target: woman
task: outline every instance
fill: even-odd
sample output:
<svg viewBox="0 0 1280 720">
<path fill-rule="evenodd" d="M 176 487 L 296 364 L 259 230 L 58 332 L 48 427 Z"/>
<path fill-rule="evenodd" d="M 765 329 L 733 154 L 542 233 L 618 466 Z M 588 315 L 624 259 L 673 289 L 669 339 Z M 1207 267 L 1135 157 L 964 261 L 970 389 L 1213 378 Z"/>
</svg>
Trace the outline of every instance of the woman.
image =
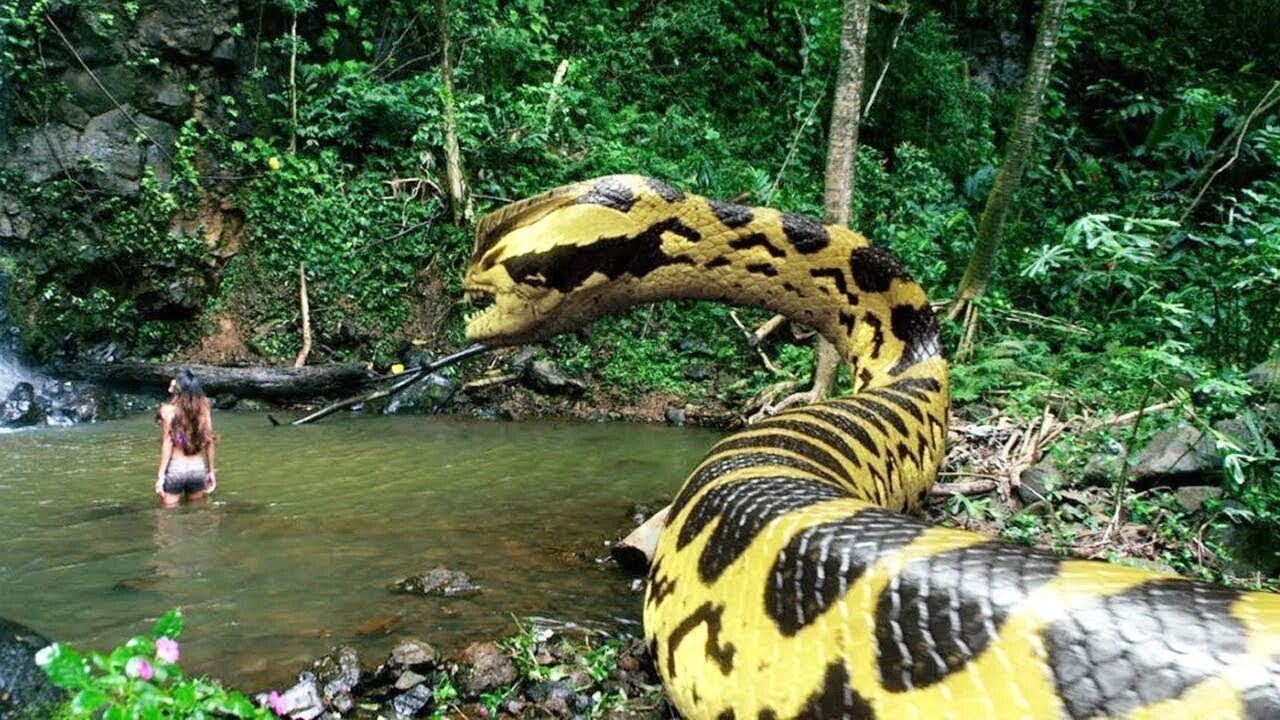
<svg viewBox="0 0 1280 720">
<path fill-rule="evenodd" d="M 214 447 L 217 437 L 212 431 L 211 406 L 199 383 L 189 369 L 182 369 L 169 386 L 170 400 L 159 407 L 157 415 L 163 433 L 158 476 L 154 487 L 165 507 L 177 506 L 184 494 L 191 500 L 199 499 L 216 488 L 216 472 L 214 464 Z"/>
</svg>

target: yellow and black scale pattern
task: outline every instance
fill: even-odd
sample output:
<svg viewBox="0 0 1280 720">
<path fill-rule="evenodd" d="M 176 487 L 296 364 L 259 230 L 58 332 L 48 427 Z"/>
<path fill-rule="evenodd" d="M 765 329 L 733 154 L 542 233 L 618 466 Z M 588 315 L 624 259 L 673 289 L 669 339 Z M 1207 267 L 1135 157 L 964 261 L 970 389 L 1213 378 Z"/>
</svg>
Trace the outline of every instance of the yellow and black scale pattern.
<svg viewBox="0 0 1280 720">
<path fill-rule="evenodd" d="M 644 610 L 645 633 L 664 683 L 680 712 L 690 718 L 770 720 L 780 718 L 1280 718 L 1280 595 L 1243 592 L 1106 563 L 1068 559 L 925 523 L 904 513 L 920 509 L 944 452 L 949 406 L 948 374 L 937 325 L 924 293 L 893 257 L 850 230 L 778 211 L 712 201 L 639 176 L 609 176 L 560 188 L 504 208 L 482 220 L 464 288 L 473 302 L 486 307 L 468 319 L 468 336 L 489 346 L 537 341 L 630 305 L 668 298 L 696 298 L 763 306 L 813 327 L 834 343 L 852 369 L 857 391 L 848 397 L 785 412 L 724 438 L 692 472 L 673 503 L 652 567 Z"/>
</svg>

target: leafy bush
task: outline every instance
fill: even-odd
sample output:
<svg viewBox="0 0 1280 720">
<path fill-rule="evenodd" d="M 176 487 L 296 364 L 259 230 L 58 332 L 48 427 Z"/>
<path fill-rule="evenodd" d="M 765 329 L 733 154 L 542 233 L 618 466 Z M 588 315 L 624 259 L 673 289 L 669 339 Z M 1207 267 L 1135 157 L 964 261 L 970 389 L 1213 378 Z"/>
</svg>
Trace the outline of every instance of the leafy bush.
<svg viewBox="0 0 1280 720">
<path fill-rule="evenodd" d="M 62 716 L 73 718 L 100 718 L 104 720 L 196 720 L 225 717 L 265 719 L 276 717 L 268 709 L 256 707 L 242 692 L 226 689 L 209 678 L 186 678 L 177 662 L 181 653 L 177 642 L 182 630 L 182 613 L 175 609 L 158 618 L 149 635 L 135 636 L 108 654 L 93 652 L 83 654 L 58 642 L 39 651 L 36 661 L 54 683 L 72 694 Z"/>
</svg>

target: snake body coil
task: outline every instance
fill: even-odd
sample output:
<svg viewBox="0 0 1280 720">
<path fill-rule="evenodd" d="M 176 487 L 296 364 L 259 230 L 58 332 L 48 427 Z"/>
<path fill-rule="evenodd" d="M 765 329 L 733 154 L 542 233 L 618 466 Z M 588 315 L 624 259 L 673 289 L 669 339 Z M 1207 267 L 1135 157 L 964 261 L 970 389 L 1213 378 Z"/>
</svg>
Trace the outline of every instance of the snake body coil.
<svg viewBox="0 0 1280 720">
<path fill-rule="evenodd" d="M 491 345 L 539 341 L 629 305 L 669 298 L 696 298 L 767 307 L 812 327 L 834 343 L 852 370 L 853 395 L 779 414 L 722 439 L 690 475 L 674 500 L 651 570 L 644 610 L 645 634 L 669 694 L 685 717 L 751 720 L 786 718 L 1280 718 L 1280 596 L 1239 591 L 1120 566 L 1064 558 L 925 523 L 902 513 L 920 509 L 942 457 L 948 424 L 948 373 L 937 325 L 922 290 L 893 257 L 848 229 L 773 210 L 715 202 L 639 176 L 610 176 L 560 188 L 504 208 L 482 220 L 464 287 L 472 302 L 489 305 L 468 320 L 468 336 Z"/>
</svg>

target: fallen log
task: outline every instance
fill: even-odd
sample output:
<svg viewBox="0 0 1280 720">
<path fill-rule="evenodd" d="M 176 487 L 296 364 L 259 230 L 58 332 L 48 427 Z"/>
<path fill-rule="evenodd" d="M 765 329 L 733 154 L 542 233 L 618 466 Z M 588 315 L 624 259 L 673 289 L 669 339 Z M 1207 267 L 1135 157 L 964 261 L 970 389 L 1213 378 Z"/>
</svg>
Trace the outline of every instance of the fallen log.
<svg viewBox="0 0 1280 720">
<path fill-rule="evenodd" d="M 257 366 L 221 366 L 209 365 L 131 362 L 105 363 L 72 362 L 54 364 L 46 368 L 47 374 L 57 377 L 89 381 L 119 391 L 162 394 L 170 381 L 183 368 L 189 368 L 200 382 L 206 394 L 211 396 L 227 394 L 271 402 L 297 402 L 348 395 L 366 389 L 376 376 L 363 364 L 291 367 Z"/>
<path fill-rule="evenodd" d="M 611 548 L 611 557 L 624 568 L 636 574 L 644 574 L 651 564 L 657 545 L 659 536 L 666 523 L 671 506 L 668 505 L 653 515 Z"/>
</svg>

